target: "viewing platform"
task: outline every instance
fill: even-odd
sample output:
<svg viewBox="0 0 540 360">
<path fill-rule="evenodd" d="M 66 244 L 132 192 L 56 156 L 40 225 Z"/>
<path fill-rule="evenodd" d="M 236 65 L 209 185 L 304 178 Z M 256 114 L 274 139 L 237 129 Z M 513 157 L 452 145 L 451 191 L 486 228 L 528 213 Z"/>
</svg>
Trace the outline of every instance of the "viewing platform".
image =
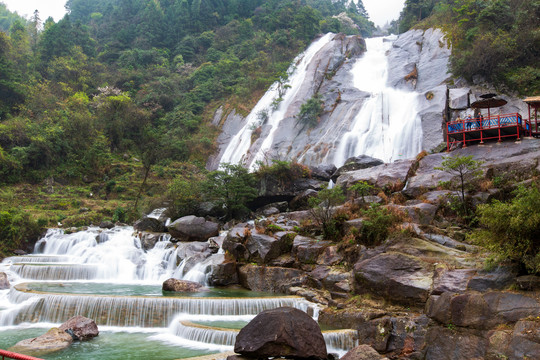
<svg viewBox="0 0 540 360">
<path fill-rule="evenodd" d="M 538 109 L 540 108 L 540 96 L 528 97 L 523 100 L 528 106 L 528 119 L 523 119 L 519 113 L 513 113 L 501 115 L 491 115 L 489 109 L 505 105 L 507 101 L 499 98 L 495 98 L 496 94 L 486 94 L 480 95 L 480 99 L 469 105 L 477 110 L 483 108 L 488 108 L 488 114 L 486 118 L 480 114 L 474 118 L 469 116 L 464 119 L 460 119 L 446 123 L 447 151 L 460 144 L 465 147 L 472 142 L 482 144 L 487 140 L 492 140 L 496 139 L 499 143 L 505 138 L 515 138 L 519 140 L 523 137 L 535 137 L 540 138 L 539 119 Z"/>
<path fill-rule="evenodd" d="M 513 114 L 496 115 L 466 119 L 462 119 L 447 123 L 447 152 L 455 145 L 462 143 L 464 148 L 471 142 L 485 143 L 483 141 L 496 139 L 500 142 L 505 138 L 515 138 L 518 140 L 525 136 L 539 136 L 538 127 L 537 123 L 531 125 L 531 121 L 523 118 L 519 113 L 511 113 Z"/>
</svg>

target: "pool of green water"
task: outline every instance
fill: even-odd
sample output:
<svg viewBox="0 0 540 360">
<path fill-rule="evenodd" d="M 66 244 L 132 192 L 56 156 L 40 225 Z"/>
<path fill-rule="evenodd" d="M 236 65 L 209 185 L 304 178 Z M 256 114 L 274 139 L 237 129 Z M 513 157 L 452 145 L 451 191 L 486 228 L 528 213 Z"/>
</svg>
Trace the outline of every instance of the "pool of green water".
<svg viewBox="0 0 540 360">
<path fill-rule="evenodd" d="M 245 289 L 231 288 L 210 288 L 206 291 L 192 293 L 182 292 L 166 292 L 162 291 L 161 285 L 129 284 L 101 283 L 93 282 L 31 282 L 20 285 L 29 290 L 54 293 L 98 295 L 128 296 L 187 297 L 239 297 L 243 298 L 256 297 L 275 297 L 281 295 L 250 291 Z"/>
<path fill-rule="evenodd" d="M 150 339 L 153 334 L 143 333 L 103 332 L 98 337 L 84 342 L 74 342 L 69 348 L 53 353 L 46 355 L 42 355 L 41 358 L 47 360 L 66 360 L 85 359 L 108 360 L 131 359 L 150 360 L 155 359 L 164 360 L 185 358 L 210 354 L 216 352 L 186 348 L 176 345 L 171 345 L 161 341 Z M 15 329 L 5 330 L 0 329 L 0 349 L 7 349 L 22 340 L 39 336 L 45 333 L 49 329 L 43 328 L 19 328 Z"/>
</svg>

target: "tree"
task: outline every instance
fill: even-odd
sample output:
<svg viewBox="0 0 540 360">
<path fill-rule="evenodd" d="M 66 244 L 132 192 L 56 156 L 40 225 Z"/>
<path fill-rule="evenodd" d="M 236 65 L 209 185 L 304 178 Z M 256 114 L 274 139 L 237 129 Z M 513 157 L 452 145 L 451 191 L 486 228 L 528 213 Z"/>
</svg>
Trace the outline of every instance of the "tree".
<svg viewBox="0 0 540 360">
<path fill-rule="evenodd" d="M 484 162 L 473 160 L 473 155 L 467 156 L 455 155 L 457 156 L 451 156 L 443 157 L 442 167 L 435 167 L 436 170 L 441 170 L 459 178 L 460 192 L 460 198 L 464 212 L 468 217 L 469 211 L 465 197 L 465 186 L 481 175 L 480 165 Z"/>
<path fill-rule="evenodd" d="M 237 218 L 244 216 L 249 212 L 247 204 L 257 196 L 257 191 L 255 187 L 255 179 L 253 175 L 249 173 L 247 169 L 238 164 L 223 164 L 220 170 L 213 171 L 208 174 L 205 188 L 209 200 L 215 201 L 218 206 L 224 209 L 226 219 Z"/>
<path fill-rule="evenodd" d="M 308 198 L 308 203 L 310 207 L 309 211 L 316 225 L 322 229 L 324 237 L 329 239 L 336 238 L 338 231 L 334 218 L 336 211 L 336 206 L 342 204 L 345 200 L 345 196 L 343 193 L 343 189 L 339 186 L 335 186 L 335 187 L 322 190 L 314 197 Z"/>
</svg>

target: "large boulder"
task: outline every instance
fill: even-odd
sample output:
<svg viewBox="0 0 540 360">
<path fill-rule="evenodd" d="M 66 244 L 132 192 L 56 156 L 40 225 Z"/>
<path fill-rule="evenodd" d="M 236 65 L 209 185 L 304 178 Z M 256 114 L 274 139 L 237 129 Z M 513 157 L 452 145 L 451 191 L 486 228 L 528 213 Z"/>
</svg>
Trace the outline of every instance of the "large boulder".
<svg viewBox="0 0 540 360">
<path fill-rule="evenodd" d="M 362 344 L 352 349 L 345 354 L 340 360 L 382 360 L 387 359 L 381 355 L 374 349 L 370 345 Z"/>
<path fill-rule="evenodd" d="M 413 160 L 402 160 L 387 164 L 380 165 L 366 169 L 362 169 L 343 173 L 343 174 L 338 177 L 336 184 L 345 188 L 348 188 L 361 181 L 365 181 L 372 185 L 382 188 L 387 187 L 393 188 L 393 190 L 401 190 L 400 188 L 406 183 L 410 168 L 413 163 Z"/>
<path fill-rule="evenodd" d="M 7 274 L 3 272 L 0 272 L 0 290 L 10 289 L 10 284 L 8 280 Z"/>
<path fill-rule="evenodd" d="M 74 317 L 73 317 L 61 325 L 59 329 L 66 332 L 72 336 L 76 340 L 82 340 L 80 341 L 88 340 L 99 335 L 99 331 L 97 326 L 94 320 L 79 315 Z"/>
<path fill-rule="evenodd" d="M 219 224 L 205 219 L 191 215 L 177 219 L 167 227 L 173 237 L 181 241 L 206 241 L 211 237 L 219 235 Z"/>
<path fill-rule="evenodd" d="M 326 345 L 318 323 L 304 312 L 294 308 L 284 307 L 261 312 L 238 333 L 233 351 L 242 355 L 253 358 L 283 357 L 299 359 L 327 359 Z"/>
<path fill-rule="evenodd" d="M 310 238 L 302 236 L 296 236 L 293 243 L 292 248 L 292 255 L 296 258 L 299 263 L 306 264 L 316 264 L 320 255 L 324 252 L 327 247 L 331 245 L 331 241 L 320 241 Z"/>
<path fill-rule="evenodd" d="M 376 166 L 384 164 L 382 160 L 365 155 L 361 155 L 356 157 L 352 157 L 346 160 L 343 166 L 336 170 L 331 179 L 335 182 L 340 175 L 346 172 L 363 169 L 367 169 Z"/>
<path fill-rule="evenodd" d="M 181 280 L 173 278 L 170 278 L 165 281 L 162 286 L 162 291 L 181 292 L 199 292 L 204 290 L 205 288 L 204 286 L 198 283 L 190 281 L 185 280 Z"/>
<path fill-rule="evenodd" d="M 388 252 L 380 254 L 357 263 L 354 268 L 354 273 L 358 292 L 370 291 L 376 294 L 382 295 L 389 300 L 404 303 L 422 304 L 427 301 L 433 281 L 433 270 L 431 265 L 416 257 L 399 253 Z"/>
<path fill-rule="evenodd" d="M 306 280 L 306 274 L 302 271 L 297 269 L 266 266 L 258 266 L 250 264 L 240 267 L 238 274 L 240 284 L 244 287 L 254 291 L 274 292 L 281 293 L 286 293 L 290 287 L 302 285 Z"/>
<path fill-rule="evenodd" d="M 249 253 L 249 261 L 260 263 L 267 263 L 277 258 L 284 253 L 290 251 L 295 233 L 285 233 L 287 232 L 280 233 L 280 236 L 271 236 L 255 232 L 249 236 L 246 243 L 246 247 Z"/>
<path fill-rule="evenodd" d="M 7 350 L 10 351 L 32 356 L 41 356 L 46 354 L 64 349 L 70 346 L 73 341 L 72 336 L 63 330 L 56 328 L 52 328 L 45 334 L 35 338 L 22 340 Z"/>
<path fill-rule="evenodd" d="M 141 231 L 156 232 L 164 232 L 166 229 L 163 223 L 159 220 L 155 218 L 146 217 L 144 218 L 139 220 L 135 222 L 133 226 L 135 230 Z"/>
</svg>

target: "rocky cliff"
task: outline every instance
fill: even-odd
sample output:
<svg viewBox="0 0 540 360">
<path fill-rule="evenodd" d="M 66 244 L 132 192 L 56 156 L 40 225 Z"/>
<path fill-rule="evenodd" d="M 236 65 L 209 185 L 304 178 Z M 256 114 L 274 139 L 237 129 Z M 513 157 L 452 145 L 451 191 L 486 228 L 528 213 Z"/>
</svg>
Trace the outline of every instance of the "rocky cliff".
<svg viewBox="0 0 540 360">
<path fill-rule="evenodd" d="M 272 159 L 295 160 L 308 165 L 334 164 L 344 136 L 352 130 L 355 118 L 372 94 L 358 89 L 358 83 L 363 80 L 354 79 L 354 66 L 365 54 L 365 41 L 357 36 L 327 34 L 308 49 L 306 53 L 299 56 L 290 70 L 291 78 L 297 71 L 302 71 L 302 79 L 297 81 L 285 94 L 277 112 L 271 109 L 272 91 L 276 92 L 276 83 L 246 118 L 233 111 L 225 114 L 221 107 L 215 114 L 214 124 L 222 129 L 218 142 L 218 152 L 208 161 L 207 168 L 216 169 L 220 162 L 241 162 L 254 168 L 256 160 L 268 161 Z M 386 86 L 417 95 L 413 109 L 421 121 L 421 129 L 410 130 L 411 136 L 404 141 L 413 143 L 408 150 L 405 144 L 391 144 L 390 146 L 400 146 L 405 150 L 396 150 L 394 155 L 382 160 L 390 162 L 400 159 L 414 157 L 420 150 L 433 151 L 444 141 L 444 122 L 473 112 L 469 106 L 481 93 L 494 91 L 487 84 L 471 85 L 460 79 L 454 80 L 449 70 L 449 60 L 451 49 L 440 29 L 412 30 L 397 37 L 383 40 L 392 43 L 385 55 L 387 61 Z M 316 127 L 310 128 L 298 122 L 298 115 L 302 105 L 315 94 L 320 94 L 324 110 Z M 505 106 L 491 112 L 495 113 L 526 112 L 526 108 L 522 102 L 509 96 L 504 97 L 510 102 Z M 377 153 L 366 153 L 366 147 L 378 145 L 359 146 L 354 156 L 365 154 L 376 157 Z M 395 129 L 387 128 L 386 133 L 396 132 L 397 125 L 383 115 L 381 122 L 387 121 Z M 386 136 L 384 131 L 375 135 L 368 134 L 368 142 L 380 140 L 372 138 Z M 261 111 L 266 113 L 271 120 L 261 119 Z M 393 101 L 382 99 L 383 107 L 392 107 L 386 101 Z M 231 151 L 236 151 L 237 155 L 230 157 Z M 397 134 L 397 138 L 409 136 Z M 239 146 L 239 137 L 244 142 Z M 309 56 L 308 62 L 302 63 Z"/>
</svg>

